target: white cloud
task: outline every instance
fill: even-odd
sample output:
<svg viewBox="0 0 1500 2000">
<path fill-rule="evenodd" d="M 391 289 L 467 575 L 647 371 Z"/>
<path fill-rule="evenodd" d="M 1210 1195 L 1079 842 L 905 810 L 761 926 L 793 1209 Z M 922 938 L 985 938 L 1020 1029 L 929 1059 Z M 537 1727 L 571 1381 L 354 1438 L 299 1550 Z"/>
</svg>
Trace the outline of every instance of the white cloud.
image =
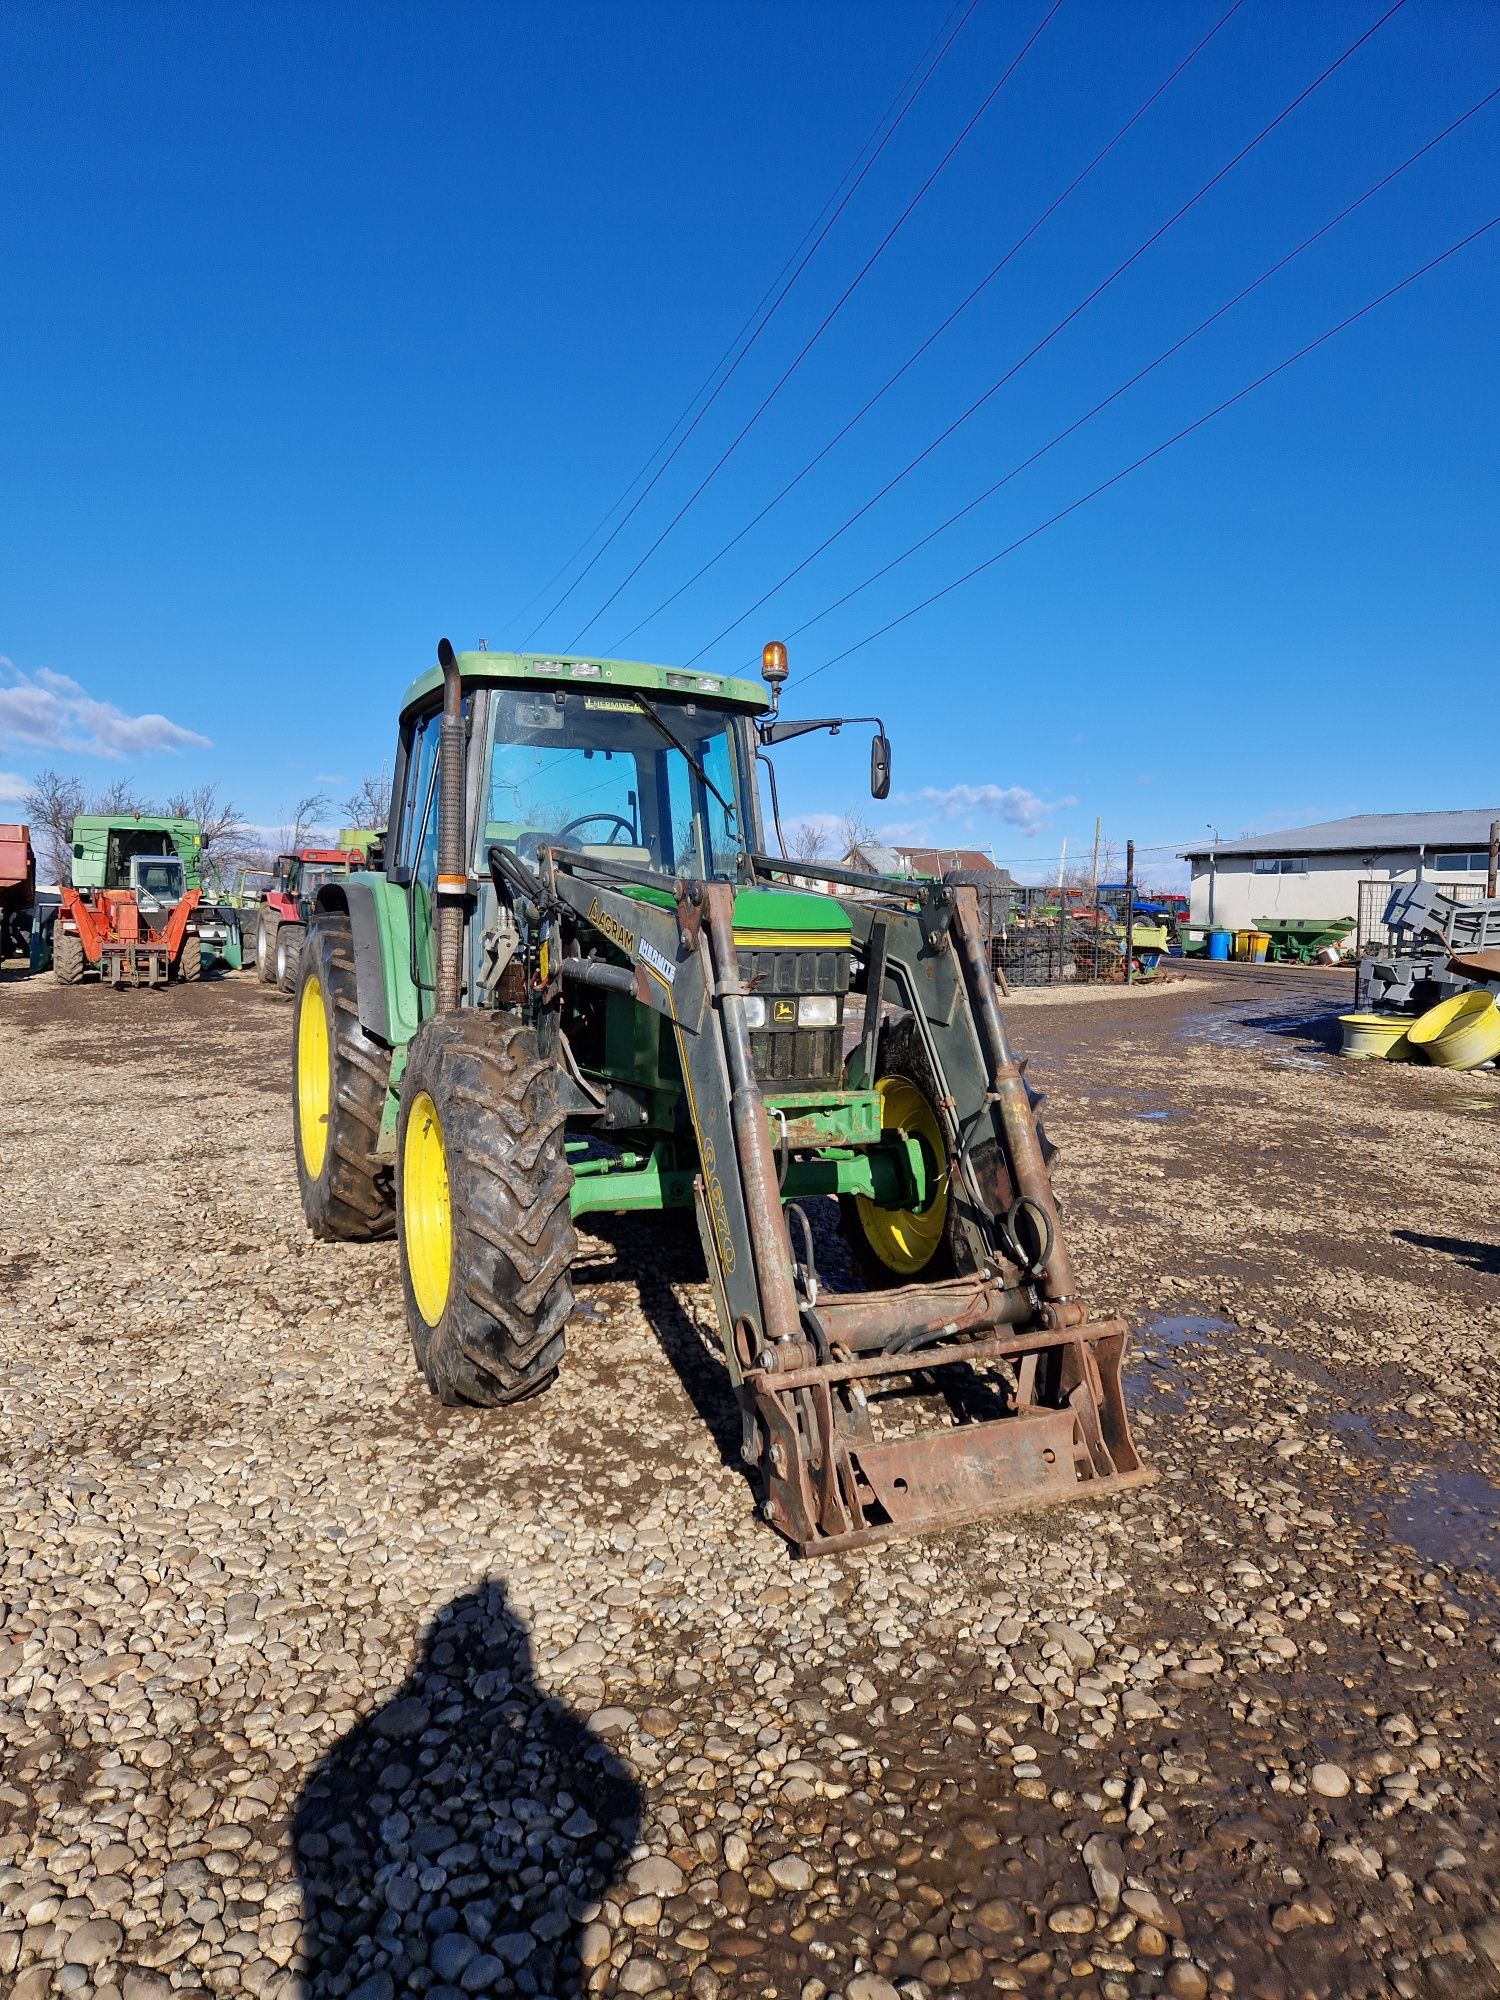
<svg viewBox="0 0 1500 2000">
<path fill-rule="evenodd" d="M 44 668 L 28 674 L 0 655 L 0 742 L 40 749 L 64 749 L 112 759 L 155 752 L 210 747 L 210 740 L 156 712 L 130 715 L 112 703 L 95 699 L 73 679 Z"/>
<path fill-rule="evenodd" d="M 19 802 L 29 789 L 28 781 L 19 774 L 12 772 L 0 771 L 0 802 Z"/>
<path fill-rule="evenodd" d="M 924 787 L 911 793 L 896 794 L 893 802 L 926 808 L 923 818 L 910 824 L 926 826 L 933 818 L 940 822 L 962 821 L 969 830 L 976 831 L 979 822 L 996 819 L 1017 829 L 1029 839 L 1044 830 L 1055 813 L 1078 803 L 1073 797 L 1047 801 L 1022 786 L 1003 787 L 992 784 L 959 784 L 944 788 Z"/>
</svg>

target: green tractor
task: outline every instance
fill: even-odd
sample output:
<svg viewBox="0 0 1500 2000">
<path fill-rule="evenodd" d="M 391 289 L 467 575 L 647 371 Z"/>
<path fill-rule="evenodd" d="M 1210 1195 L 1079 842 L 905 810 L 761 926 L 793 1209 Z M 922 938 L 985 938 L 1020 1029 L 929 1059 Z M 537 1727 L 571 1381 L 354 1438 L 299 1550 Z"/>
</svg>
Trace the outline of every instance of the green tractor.
<svg viewBox="0 0 1500 2000">
<path fill-rule="evenodd" d="M 765 1517 L 801 1549 L 827 1550 L 1148 1480 L 1131 1440 L 1120 1384 L 1125 1325 L 1092 1320 L 1076 1295 L 1031 1096 L 1005 1036 L 970 886 L 902 882 L 767 854 L 756 773 L 771 744 L 844 722 L 780 720 L 785 648 L 765 649 L 766 683 L 628 662 L 452 650 L 447 641 L 402 702 L 391 823 L 380 865 L 319 886 L 297 968 L 293 1033 L 293 1135 L 304 1211 L 315 1237 L 350 1241 L 394 1233 L 417 1364 L 447 1404 L 512 1405 L 548 1386 L 563 1360 L 580 1215 L 693 1209 L 707 1264 L 720 1339 Z M 835 1291 L 819 1275 L 814 1219 L 835 1198 L 864 1288 Z M 889 792 L 889 745 L 876 717 L 871 790 Z"/>
</svg>

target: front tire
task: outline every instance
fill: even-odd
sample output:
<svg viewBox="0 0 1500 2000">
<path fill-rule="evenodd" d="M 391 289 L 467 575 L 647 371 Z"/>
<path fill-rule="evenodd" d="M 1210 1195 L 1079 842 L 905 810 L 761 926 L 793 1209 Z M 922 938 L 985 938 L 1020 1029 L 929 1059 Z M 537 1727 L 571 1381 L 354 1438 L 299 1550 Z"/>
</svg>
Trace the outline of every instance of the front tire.
<svg viewBox="0 0 1500 2000">
<path fill-rule="evenodd" d="M 516 1403 L 546 1388 L 562 1364 L 577 1242 L 569 1207 L 571 1184 L 553 1063 L 541 1054 L 535 1030 L 509 1017 L 465 1010 L 425 1023 L 412 1044 L 403 1080 L 396 1148 L 396 1197 L 401 1274 L 414 1352 L 431 1389 L 446 1404 L 492 1406 Z"/>
<path fill-rule="evenodd" d="M 185 938 L 179 957 L 176 976 L 181 981 L 189 982 L 200 980 L 202 971 L 202 958 L 201 941 L 197 936 Z"/>
<path fill-rule="evenodd" d="M 274 984 L 276 976 L 276 934 L 279 927 L 279 919 L 263 913 L 257 924 L 255 948 L 255 963 L 260 979 L 267 984 Z"/>
<path fill-rule="evenodd" d="M 301 956 L 293 1019 L 293 1137 L 302 1207 L 313 1236 L 321 1240 L 366 1241 L 388 1236 L 395 1224 L 391 1165 L 375 1155 L 389 1088 L 391 1054 L 367 1037 L 360 1025 L 351 925 L 343 913 L 325 912 L 310 927 Z"/>
<path fill-rule="evenodd" d="M 278 928 L 275 944 L 275 982 L 284 993 L 293 994 L 297 990 L 299 962 L 302 944 L 306 936 L 306 927 L 299 923 L 283 923 Z"/>
<path fill-rule="evenodd" d="M 883 1102 L 883 1128 L 918 1136 L 937 1167 L 934 1192 L 918 1210 L 884 1208 L 860 1195 L 839 1197 L 844 1234 L 861 1274 L 872 1287 L 935 1281 L 973 1272 L 974 1260 L 959 1205 L 967 1196 L 949 1182 L 952 1165 L 937 1110 L 940 1092 L 914 1019 L 907 1015 L 883 1025 L 876 1059 L 877 1088 Z M 984 1213 L 992 1224 L 1005 1216 L 1016 1197 L 1004 1152 L 992 1138 L 974 1144 L 968 1156 L 982 1195 Z M 1055 1153 L 1037 1116 L 1036 1131 L 1045 1166 Z M 1027 1096 L 1033 1108 L 1041 1101 L 1027 1084 Z"/>
<path fill-rule="evenodd" d="M 82 942 L 77 936 L 62 932 L 60 928 L 54 932 L 53 951 L 53 968 L 55 979 L 68 986 L 82 982 L 86 961 Z"/>
</svg>

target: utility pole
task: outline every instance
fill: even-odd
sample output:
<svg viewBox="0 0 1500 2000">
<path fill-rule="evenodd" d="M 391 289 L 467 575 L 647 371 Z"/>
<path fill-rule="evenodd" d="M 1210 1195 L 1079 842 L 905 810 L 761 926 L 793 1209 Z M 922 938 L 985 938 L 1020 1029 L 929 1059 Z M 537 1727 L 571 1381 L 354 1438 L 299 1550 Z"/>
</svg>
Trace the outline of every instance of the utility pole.
<svg viewBox="0 0 1500 2000">
<path fill-rule="evenodd" d="M 1062 899 L 1062 877 L 1068 866 L 1068 836 L 1064 834 L 1058 853 L 1058 954 L 1052 963 L 1052 978 L 1062 978 L 1062 935 L 1068 923 L 1066 905 Z"/>
<path fill-rule="evenodd" d="M 1133 908 L 1135 896 L 1135 842 L 1128 838 L 1126 847 L 1125 904 L 1125 980 L 1128 985 L 1133 983 Z"/>
<path fill-rule="evenodd" d="M 1217 858 L 1216 849 L 1220 838 L 1217 828 L 1211 823 L 1207 823 L 1208 829 L 1213 837 L 1214 844 L 1210 854 L 1209 891 L 1208 902 L 1208 927 L 1213 928 L 1215 921 L 1215 912 L 1216 870 Z"/>
<path fill-rule="evenodd" d="M 1098 899 L 1098 881 L 1101 828 L 1100 818 L 1096 816 L 1094 831 L 1091 870 L 1091 904 L 1097 911 Z"/>
<path fill-rule="evenodd" d="M 1489 899 L 1495 899 L 1500 890 L 1500 820 L 1493 820 L 1490 825 L 1489 842 L 1487 895 Z"/>
</svg>

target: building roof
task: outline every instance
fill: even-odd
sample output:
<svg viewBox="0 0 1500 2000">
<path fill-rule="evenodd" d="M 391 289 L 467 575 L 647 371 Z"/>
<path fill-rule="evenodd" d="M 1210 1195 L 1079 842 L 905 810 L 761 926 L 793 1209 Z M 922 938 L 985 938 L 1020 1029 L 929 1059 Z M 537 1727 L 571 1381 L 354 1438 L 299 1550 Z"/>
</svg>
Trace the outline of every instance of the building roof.
<svg viewBox="0 0 1500 2000">
<path fill-rule="evenodd" d="M 937 877 L 954 870 L 985 873 L 1003 873 L 989 854 L 978 850 L 910 846 L 897 844 L 895 851 L 915 874 Z"/>
<path fill-rule="evenodd" d="M 906 872 L 901 855 L 895 848 L 874 841 L 856 842 L 845 855 L 843 865 L 850 865 L 881 875 L 899 876 Z"/>
<path fill-rule="evenodd" d="M 1500 818 L 1500 806 L 1485 808 L 1414 813 L 1366 814 L 1233 840 L 1205 843 L 1180 851 L 1180 858 L 1191 860 L 1240 855 L 1296 855 L 1318 853 L 1372 854 L 1403 849 L 1473 850 L 1488 846 L 1490 824 Z"/>
</svg>

